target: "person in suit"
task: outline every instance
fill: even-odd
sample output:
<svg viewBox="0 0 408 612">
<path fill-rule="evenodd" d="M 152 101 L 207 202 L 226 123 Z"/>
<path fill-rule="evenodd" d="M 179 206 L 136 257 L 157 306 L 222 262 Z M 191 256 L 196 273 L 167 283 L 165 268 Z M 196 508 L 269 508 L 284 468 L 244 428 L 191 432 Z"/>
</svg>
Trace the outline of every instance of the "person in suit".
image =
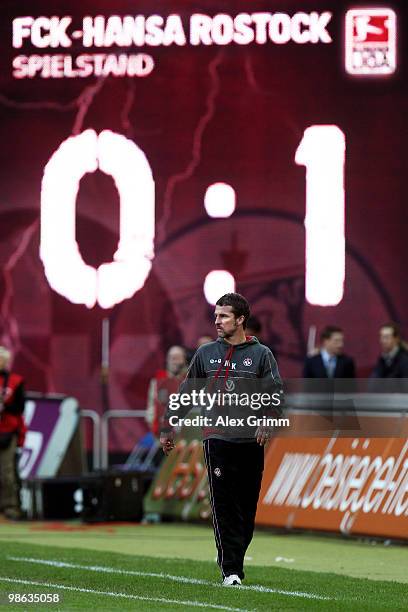
<svg viewBox="0 0 408 612">
<path fill-rule="evenodd" d="M 399 328 L 395 323 L 387 323 L 380 327 L 379 338 L 381 349 L 381 354 L 378 359 L 372 374 L 372 378 L 408 378 L 408 352 L 403 345 Z"/>
<path fill-rule="evenodd" d="M 307 357 L 304 364 L 303 375 L 304 378 L 355 378 L 355 367 L 354 360 L 350 357 L 343 353 L 344 343 L 344 332 L 340 327 L 334 326 L 326 326 L 321 333 L 320 338 L 320 349 L 318 353 Z"/>
<path fill-rule="evenodd" d="M 350 414 L 355 417 L 353 399 L 343 397 L 344 392 L 352 394 L 355 390 L 355 365 L 353 359 L 343 353 L 344 345 L 344 332 L 339 326 L 325 326 L 320 335 L 320 350 L 316 353 L 307 357 L 304 364 L 303 376 L 307 381 L 304 388 L 305 392 L 322 395 L 318 402 L 314 396 L 310 408 L 321 410 L 325 420 L 322 425 L 325 435 L 331 435 L 334 430 L 345 431 L 352 429 L 359 429 L 358 421 L 354 418 L 350 421 Z"/>
</svg>

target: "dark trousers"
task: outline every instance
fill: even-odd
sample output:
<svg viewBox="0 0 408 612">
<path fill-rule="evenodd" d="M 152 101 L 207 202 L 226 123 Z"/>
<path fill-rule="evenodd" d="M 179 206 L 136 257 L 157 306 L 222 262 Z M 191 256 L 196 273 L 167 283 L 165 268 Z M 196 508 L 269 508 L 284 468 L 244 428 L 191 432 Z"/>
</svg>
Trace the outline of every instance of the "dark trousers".
<svg viewBox="0 0 408 612">
<path fill-rule="evenodd" d="M 11 508 L 15 509 L 20 507 L 19 492 L 19 485 L 16 467 L 16 459 L 17 435 L 13 435 L 9 444 L 5 449 L 0 450 L 0 511 Z"/>
<path fill-rule="evenodd" d="M 224 577 L 236 573 L 242 580 L 244 576 L 243 566 L 245 553 L 253 537 L 256 509 L 261 485 L 264 462 L 264 448 L 254 442 L 246 443 L 237 443 L 216 439 L 206 439 L 203 443 L 210 491 L 214 534 L 218 553 L 217 560 Z"/>
</svg>

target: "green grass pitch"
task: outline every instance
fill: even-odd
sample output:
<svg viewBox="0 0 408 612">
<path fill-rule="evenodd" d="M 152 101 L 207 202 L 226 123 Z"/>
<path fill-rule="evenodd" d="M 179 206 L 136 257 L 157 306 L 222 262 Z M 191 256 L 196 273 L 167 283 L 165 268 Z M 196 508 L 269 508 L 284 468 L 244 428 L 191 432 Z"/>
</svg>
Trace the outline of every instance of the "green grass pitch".
<svg viewBox="0 0 408 612">
<path fill-rule="evenodd" d="M 242 587 L 222 587 L 218 569 L 214 561 L 215 553 L 211 529 L 205 527 L 182 525 L 115 525 L 85 526 L 73 523 L 58 524 L 36 523 L 16 524 L 0 523 L 0 608 L 7 610 L 196 610 L 328 610 L 332 611 L 408 610 L 408 547 L 375 545 L 315 536 L 280 536 L 258 531 L 248 552 L 245 581 Z M 9 593 L 27 594 L 58 593 L 61 599 L 59 603 L 38 604 L 25 602 L 17 604 L 7 603 Z"/>
</svg>

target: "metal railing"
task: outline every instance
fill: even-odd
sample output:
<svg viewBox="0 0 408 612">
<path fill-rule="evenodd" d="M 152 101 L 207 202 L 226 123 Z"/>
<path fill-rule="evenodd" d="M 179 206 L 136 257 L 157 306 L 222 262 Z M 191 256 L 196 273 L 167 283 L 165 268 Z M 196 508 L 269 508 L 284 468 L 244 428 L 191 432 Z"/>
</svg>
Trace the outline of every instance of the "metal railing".
<svg viewBox="0 0 408 612">
<path fill-rule="evenodd" d="M 93 424 L 93 445 L 92 454 L 93 470 L 109 468 L 109 428 L 111 419 L 145 418 L 146 410 L 114 409 L 100 415 L 94 410 L 80 410 L 80 417 L 91 419 Z M 336 393 L 333 397 L 337 400 L 346 400 L 353 401 L 355 410 L 364 413 L 404 413 L 408 412 L 408 395 L 403 393 L 395 394 L 382 394 L 364 393 L 350 394 Z M 318 412 L 322 401 L 326 395 L 322 393 L 289 393 L 286 397 L 286 406 L 291 412 L 306 411 L 312 407 Z M 328 398 L 333 399 L 332 395 L 327 395 Z M 150 453 L 155 453 L 154 448 Z"/>
<path fill-rule="evenodd" d="M 146 410 L 130 410 L 120 409 L 118 410 L 110 410 L 104 413 L 101 419 L 101 431 L 100 440 L 101 444 L 100 453 L 100 469 L 107 469 L 109 466 L 109 423 L 112 418 L 145 418 Z"/>
<path fill-rule="evenodd" d="M 285 398 L 287 407 L 302 410 L 318 409 L 322 404 L 330 402 L 334 406 L 338 403 L 340 408 L 342 402 L 352 402 L 355 411 L 368 412 L 384 412 L 388 413 L 395 412 L 408 412 L 408 394 L 404 393 L 345 393 L 336 391 L 332 393 L 299 393 L 287 394 Z"/>
<path fill-rule="evenodd" d="M 94 471 L 100 469 L 101 453 L 101 418 L 99 414 L 94 410 L 86 409 L 81 409 L 79 413 L 81 418 L 87 418 L 91 419 L 93 428 L 92 435 L 92 470 Z"/>
</svg>

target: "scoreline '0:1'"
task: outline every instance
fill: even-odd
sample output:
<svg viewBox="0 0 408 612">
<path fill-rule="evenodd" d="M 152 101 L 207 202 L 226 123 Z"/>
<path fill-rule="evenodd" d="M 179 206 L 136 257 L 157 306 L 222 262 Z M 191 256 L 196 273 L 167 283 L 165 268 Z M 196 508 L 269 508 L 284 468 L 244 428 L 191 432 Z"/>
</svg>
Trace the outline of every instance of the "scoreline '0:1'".
<svg viewBox="0 0 408 612">
<path fill-rule="evenodd" d="M 77 136 L 71 136 L 53 153 L 44 170 L 41 195 L 41 230 L 40 255 L 48 282 L 52 289 L 73 303 L 86 305 L 89 309 L 97 303 L 103 308 L 109 308 L 131 297 L 142 288 L 149 274 L 154 256 L 154 184 L 150 165 L 143 151 L 131 140 L 107 130 L 98 135 L 92 130 L 87 130 Z M 345 273 L 345 241 L 344 228 L 345 206 L 344 182 L 345 136 L 336 125 L 315 125 L 306 129 L 295 156 L 295 163 L 306 166 L 305 263 L 305 297 L 310 304 L 322 306 L 336 306 L 343 297 Z M 83 261 L 76 238 L 76 200 L 81 178 L 88 172 L 94 172 L 97 168 L 113 177 L 118 190 L 120 203 L 120 231 L 118 247 L 111 262 L 102 264 L 97 270 Z"/>
</svg>

